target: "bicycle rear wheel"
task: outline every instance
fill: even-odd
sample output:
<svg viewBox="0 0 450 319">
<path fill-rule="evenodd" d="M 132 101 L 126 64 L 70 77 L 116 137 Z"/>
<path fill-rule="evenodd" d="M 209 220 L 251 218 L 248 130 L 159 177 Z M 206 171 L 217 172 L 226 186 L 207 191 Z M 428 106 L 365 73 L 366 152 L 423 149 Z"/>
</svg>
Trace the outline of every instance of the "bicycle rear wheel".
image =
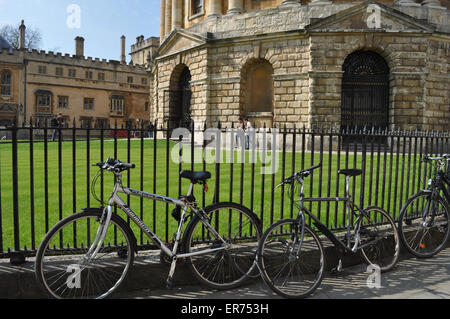
<svg viewBox="0 0 450 319">
<path fill-rule="evenodd" d="M 277 294 L 286 298 L 305 298 L 314 292 L 321 283 L 324 273 L 325 258 L 322 244 L 319 238 L 311 228 L 305 225 L 304 238 L 299 254 L 297 254 L 301 233 L 299 221 L 291 219 L 285 219 L 277 222 L 270 226 L 263 235 L 258 250 L 258 264 L 262 277 L 267 285 Z"/>
<path fill-rule="evenodd" d="M 379 267 L 382 273 L 391 270 L 397 264 L 400 254 L 400 242 L 397 228 L 394 221 L 391 216 L 381 208 L 375 207 L 370 207 L 365 209 L 361 220 L 360 221 L 360 237 L 359 241 L 361 248 L 360 253 L 368 264 L 374 265 Z"/>
<path fill-rule="evenodd" d="M 107 297 L 123 283 L 134 261 L 133 238 L 123 221 L 113 214 L 106 235 L 104 242 L 95 258 L 88 258 L 87 254 L 100 226 L 102 211 L 91 211 L 72 215 L 62 220 L 51 229 L 45 237 L 38 250 L 35 265 L 35 274 L 38 284 L 49 297 L 60 299 L 99 299 Z"/>
<path fill-rule="evenodd" d="M 233 203 L 217 203 L 204 209 L 205 214 L 214 230 L 225 240 L 225 244 L 208 230 L 198 216 L 193 218 L 187 227 L 183 239 L 184 253 L 195 253 L 200 252 L 200 254 L 187 258 L 190 269 L 199 280 L 210 287 L 216 289 L 227 289 L 234 288 L 240 285 L 249 277 L 257 273 L 255 259 L 258 242 L 261 236 L 260 223 L 258 217 L 244 206 Z M 201 253 L 207 249 L 219 249 L 211 253 Z"/>
<path fill-rule="evenodd" d="M 450 211 L 449 207 L 445 201 L 439 197 L 435 197 L 429 192 L 420 192 L 409 199 L 402 209 L 399 218 L 399 230 L 401 241 L 410 253 L 420 258 L 428 258 L 440 252 L 445 246 L 448 240 L 450 231 L 448 226 Z"/>
</svg>

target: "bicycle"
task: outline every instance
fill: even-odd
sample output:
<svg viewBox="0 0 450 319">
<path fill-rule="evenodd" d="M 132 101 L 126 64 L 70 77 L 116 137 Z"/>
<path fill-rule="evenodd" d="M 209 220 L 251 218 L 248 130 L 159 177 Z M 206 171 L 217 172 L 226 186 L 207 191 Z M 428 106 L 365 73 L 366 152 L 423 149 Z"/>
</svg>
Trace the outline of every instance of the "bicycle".
<svg viewBox="0 0 450 319">
<path fill-rule="evenodd" d="M 130 226 L 117 214 L 113 212 L 115 206 L 119 208 L 161 249 L 162 253 L 172 259 L 167 282 L 168 289 L 172 287 L 177 260 L 182 259 L 187 260 L 187 265 L 201 282 L 215 289 L 230 289 L 238 286 L 255 273 L 259 275 L 254 261 L 258 241 L 261 235 L 260 222 L 257 216 L 244 206 L 229 202 L 216 203 L 204 208 L 198 208 L 193 192 L 194 184 L 201 184 L 206 188 L 206 182 L 212 175 L 208 172 L 181 171 L 180 176 L 191 181 L 187 195 L 173 198 L 145 192 L 122 186 L 122 172 L 134 168 L 134 164 L 123 163 L 114 159 L 94 164 L 100 168 L 92 184 L 92 191 L 95 195 L 94 185 L 99 176 L 105 171 L 114 173 L 114 187 L 105 208 L 87 208 L 60 221 L 47 233 L 38 249 L 35 264 L 35 274 L 39 285 L 50 298 L 104 298 L 109 296 L 123 284 L 132 267 L 135 255 L 138 251 L 137 241 Z M 120 193 L 149 199 L 176 205 L 172 215 L 178 222 L 172 250 L 131 210 L 118 195 Z M 189 221 L 183 232 L 184 224 Z"/>
<path fill-rule="evenodd" d="M 304 198 L 304 179 L 310 175 L 314 169 L 320 168 L 321 164 L 301 171 L 286 179 L 277 188 L 288 183 L 291 192 L 295 192 L 296 183 L 300 185 L 298 208 L 299 212 L 296 219 L 283 219 L 271 225 L 264 233 L 259 244 L 257 254 L 257 262 L 262 278 L 269 288 L 279 295 L 288 298 L 304 298 L 312 294 L 319 286 L 324 276 L 325 258 L 323 245 L 318 233 L 319 231 L 333 243 L 338 252 L 339 260 L 338 265 L 333 270 L 342 272 L 342 259 L 345 254 L 353 254 L 360 253 L 366 262 L 382 272 L 392 269 L 398 261 L 400 248 L 397 229 L 394 220 L 381 208 L 373 206 L 361 209 L 354 204 L 349 193 L 349 177 L 361 175 L 362 171 L 358 169 L 345 169 L 337 172 L 345 176 L 345 196 L 334 198 L 330 197 L 310 198 Z M 346 209 L 346 230 L 342 239 L 341 233 L 335 234 L 305 207 L 304 202 L 314 202 L 312 201 L 325 202 L 344 202 Z M 313 229 L 306 220 L 306 216 L 308 216 L 317 230 Z"/>
<path fill-rule="evenodd" d="M 401 240 L 405 248 L 413 255 L 419 258 L 429 258 L 440 252 L 446 246 L 450 233 L 448 225 L 450 214 L 450 176 L 448 170 L 444 172 L 446 162 L 450 162 L 450 154 L 445 154 L 440 157 L 433 157 L 425 156 L 422 162 L 429 162 L 433 164 L 434 168 L 434 176 L 428 180 L 428 188 L 420 191 L 407 200 L 400 211 L 398 228 Z"/>
</svg>

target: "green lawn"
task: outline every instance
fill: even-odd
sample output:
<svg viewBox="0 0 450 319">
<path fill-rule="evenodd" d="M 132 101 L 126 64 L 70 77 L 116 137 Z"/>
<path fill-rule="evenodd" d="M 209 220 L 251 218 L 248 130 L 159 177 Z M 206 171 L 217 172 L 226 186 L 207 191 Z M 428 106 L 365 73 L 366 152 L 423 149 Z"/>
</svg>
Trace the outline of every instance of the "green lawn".
<svg viewBox="0 0 450 319">
<path fill-rule="evenodd" d="M 45 199 L 45 163 L 44 142 L 33 143 L 34 187 L 34 195 L 31 199 L 30 184 L 30 143 L 18 143 L 18 183 L 20 242 L 20 248 L 36 249 L 48 228 L 52 226 L 61 218 L 88 206 L 96 207 L 100 205 L 89 192 L 89 186 L 98 169 L 89 165 L 114 156 L 114 142 L 106 139 L 103 144 L 103 158 L 101 158 L 101 142 L 92 140 L 88 145 L 85 140 L 76 142 L 74 155 L 72 141 L 63 142 L 61 149 L 61 161 L 58 160 L 58 143 L 49 142 L 47 158 L 48 172 L 48 203 Z M 293 154 L 287 151 L 284 163 L 281 153 L 279 171 L 273 175 L 262 175 L 260 161 L 254 165 L 245 163 L 241 174 L 241 164 L 220 164 L 220 200 L 240 202 L 242 188 L 242 203 L 253 210 L 264 222 L 264 230 L 277 218 L 291 216 L 291 205 L 286 188 L 282 199 L 282 188 L 273 191 L 272 185 L 276 185 L 282 180 L 283 170 L 286 177 L 290 176 L 292 171 Z M 155 159 L 153 140 L 143 140 L 143 154 L 141 154 L 141 140 L 131 140 L 130 145 L 126 139 L 117 141 L 117 158 L 124 162 L 129 161 L 136 164 L 136 169 L 124 174 L 123 184 L 152 193 L 154 186 L 153 165 L 156 160 L 156 193 L 177 197 L 179 188 L 179 165 L 169 160 L 169 166 L 166 165 L 167 145 L 165 140 L 157 140 Z M 369 152 L 366 158 L 366 169 L 364 205 L 375 204 L 390 208 L 390 212 L 396 216 L 407 195 L 406 188 L 411 195 L 413 186 L 412 170 L 415 157 L 390 155 L 370 156 Z M 306 196 L 342 196 L 344 189 L 344 179 L 340 176 L 338 193 L 337 191 L 337 170 L 346 166 L 345 152 L 341 152 L 340 162 L 335 152 L 330 160 L 327 151 L 321 159 L 318 153 L 295 153 L 295 171 L 311 166 L 312 161 L 316 164 L 321 161 L 323 165 L 322 174 L 317 170 L 313 176 L 308 178 L 305 185 Z M 0 176 L 1 238 L 0 253 L 14 248 L 13 216 L 12 165 L 11 144 L 0 144 Z M 153 201 L 143 200 L 142 210 L 140 198 L 130 198 L 129 205 L 161 238 L 171 240 L 176 228 L 176 223 L 170 216 L 171 206 L 166 216 L 166 204 L 158 202 L 154 212 Z M 311 210 L 332 227 L 342 227 L 343 206 L 341 203 L 336 210 L 335 203 L 315 203 Z M 206 164 L 206 170 L 211 171 L 213 177 L 209 182 L 209 192 L 205 194 L 205 205 L 212 204 L 215 186 L 215 164 Z M 361 168 L 363 158 L 359 153 L 356 158 L 350 152 L 347 166 Z M 104 184 L 104 193 L 106 198 L 112 187 L 112 177 L 110 173 L 105 175 Z M 361 177 L 357 177 L 354 184 L 356 203 L 360 205 L 360 185 Z M 201 187 L 197 185 L 195 195 L 199 203 L 203 204 Z M 134 226 L 139 243 L 146 243 L 148 238 L 144 238 Z M 59 199 L 59 167 L 61 167 L 61 203 Z M 182 193 L 186 192 L 188 183 L 184 180 L 181 185 Z M 203 163 L 193 165 L 195 170 L 203 170 Z M 73 156 L 75 156 L 76 174 L 73 174 Z M 190 169 L 192 164 L 182 164 L 182 169 Z M 415 189 L 417 188 L 418 157 L 417 159 Z M 383 175 L 384 165 L 386 170 L 386 179 L 383 185 Z M 252 189 L 252 165 L 254 170 L 254 185 Z M 95 191 L 100 194 L 100 179 Z M 412 166 L 408 178 L 408 160 Z M 380 175 L 379 180 L 374 179 L 379 169 Z M 175 143 L 168 146 L 170 153 Z M 397 160 L 399 164 L 399 170 L 395 171 Z M 380 202 L 384 190 L 384 203 Z M 72 193 L 75 184 L 76 196 Z M 34 202 L 34 217 L 31 207 Z M 123 200 L 128 201 L 127 196 L 122 196 Z M 314 188 L 309 187 L 312 179 Z M 33 226 L 35 236 L 31 236 Z M 166 171 L 169 177 L 166 184 Z M 400 195 L 401 185 L 404 191 Z M 166 231 L 166 222 L 170 225 Z M 233 194 L 230 199 L 230 188 Z M 353 181 L 350 186 L 353 191 Z M 371 173 L 374 178 L 371 182 Z"/>
</svg>

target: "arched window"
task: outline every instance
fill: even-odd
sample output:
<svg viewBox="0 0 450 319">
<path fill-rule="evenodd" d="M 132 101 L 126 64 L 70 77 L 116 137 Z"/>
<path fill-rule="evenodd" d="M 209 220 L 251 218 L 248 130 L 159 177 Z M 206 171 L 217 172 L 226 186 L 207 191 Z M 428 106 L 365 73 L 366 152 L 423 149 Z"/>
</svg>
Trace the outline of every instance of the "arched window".
<svg viewBox="0 0 450 319">
<path fill-rule="evenodd" d="M 371 129 L 377 129 L 385 130 L 388 126 L 389 98 L 389 68 L 383 57 L 376 53 L 371 51 L 356 51 L 349 55 L 346 59 L 343 66 L 342 95 L 341 128 L 354 130 Z"/>
<path fill-rule="evenodd" d="M 241 115 L 249 118 L 252 123 L 256 127 L 262 127 L 266 124 L 266 127 L 271 127 L 273 122 L 273 85 L 273 68 L 269 61 L 262 59 L 252 59 L 243 66 L 241 78 Z"/>
<path fill-rule="evenodd" d="M 3 71 L 1 72 L 0 85 L 0 94 L 4 96 L 10 96 L 11 94 L 11 73 L 8 71 Z"/>
</svg>

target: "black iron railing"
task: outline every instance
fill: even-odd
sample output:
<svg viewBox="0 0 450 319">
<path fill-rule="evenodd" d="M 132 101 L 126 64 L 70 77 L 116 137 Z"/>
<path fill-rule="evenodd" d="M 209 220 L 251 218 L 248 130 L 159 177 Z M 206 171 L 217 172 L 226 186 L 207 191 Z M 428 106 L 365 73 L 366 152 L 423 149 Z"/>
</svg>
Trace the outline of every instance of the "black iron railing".
<svg viewBox="0 0 450 319">
<path fill-rule="evenodd" d="M 210 191 L 206 193 L 199 188 L 195 194 L 199 205 L 205 206 L 216 201 L 234 201 L 247 206 L 259 216 L 265 229 L 277 219 L 296 216 L 296 194 L 283 187 L 274 189 L 282 180 L 300 170 L 319 163 L 323 165 L 305 182 L 305 195 L 312 197 L 336 197 L 343 194 L 343 180 L 337 173 L 338 169 L 355 167 L 363 170 L 363 175 L 352 179 L 351 192 L 359 207 L 374 205 L 383 207 L 396 219 L 405 199 L 426 186 L 426 182 L 432 173 L 430 166 L 420 160 L 425 154 L 438 155 L 450 152 L 450 132 L 384 131 L 363 130 L 358 132 L 300 128 L 256 129 L 250 150 L 246 150 L 242 143 L 246 139 L 230 138 L 230 128 L 218 127 L 206 138 L 202 138 L 209 130 L 203 125 L 191 126 L 181 138 L 173 128 L 154 126 L 150 131 L 145 127 L 98 127 L 86 128 L 68 127 L 57 129 L 55 141 L 52 141 L 53 127 L 39 127 L 25 123 L 0 129 L 0 234 L 0 259 L 33 255 L 46 232 L 61 219 L 84 208 L 101 206 L 91 195 L 91 181 L 96 173 L 90 165 L 110 157 L 136 164 L 136 168 L 123 177 L 124 185 L 145 191 L 175 197 L 186 191 L 187 183 L 179 177 L 180 170 L 210 170 L 213 176 L 209 183 Z M 124 201 L 161 237 L 170 242 L 176 226 L 170 215 L 171 207 L 167 204 L 128 197 Z M 342 205 L 333 202 L 317 203 L 308 202 L 309 209 L 331 229 L 343 229 L 345 212 Z M 112 186 L 112 177 L 101 175 L 96 191 L 102 201 L 106 200 Z M 140 249 L 148 249 L 154 247 L 137 227 L 133 227 Z M 220 134 L 222 141 L 221 148 L 214 148 L 214 142 Z"/>
</svg>

